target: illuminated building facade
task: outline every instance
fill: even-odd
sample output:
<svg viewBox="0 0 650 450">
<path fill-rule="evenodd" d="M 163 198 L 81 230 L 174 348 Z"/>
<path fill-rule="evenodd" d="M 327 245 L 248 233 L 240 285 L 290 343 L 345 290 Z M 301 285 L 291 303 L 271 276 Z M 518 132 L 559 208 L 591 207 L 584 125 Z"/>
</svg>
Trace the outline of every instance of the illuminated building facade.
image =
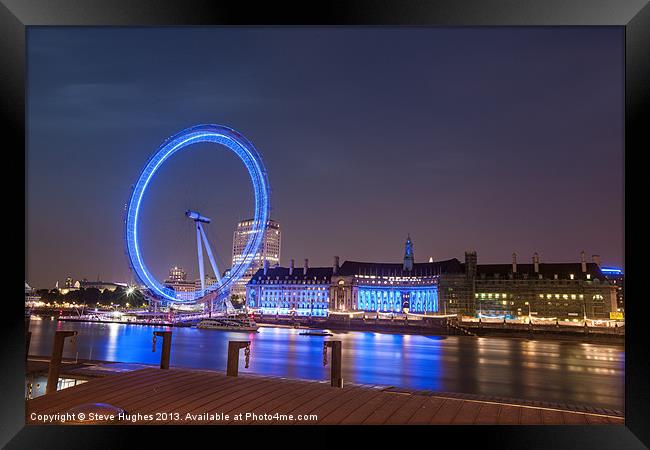
<svg viewBox="0 0 650 450">
<path fill-rule="evenodd" d="M 217 282 L 217 279 L 214 277 L 206 274 L 204 282 L 205 286 L 209 286 Z M 200 278 L 196 278 L 194 282 L 194 290 L 200 290 L 201 288 L 201 282 Z"/>
<path fill-rule="evenodd" d="M 195 282 L 189 281 L 187 279 L 187 274 L 182 267 L 173 266 L 170 270 L 168 278 L 164 282 L 164 286 L 171 288 L 178 293 L 187 293 L 188 296 L 196 290 L 196 286 Z M 200 288 L 200 281 L 199 286 Z"/>
<path fill-rule="evenodd" d="M 25 303 L 28 304 L 32 304 L 40 301 L 40 297 L 30 285 L 25 281 Z"/>
<path fill-rule="evenodd" d="M 187 274 L 182 268 L 175 266 L 170 269 L 170 270 L 168 278 L 166 281 L 170 282 L 170 283 L 186 281 L 187 279 Z"/>
<path fill-rule="evenodd" d="M 616 287 L 617 307 L 617 312 L 624 314 L 625 309 L 624 294 L 624 273 L 621 268 L 611 267 L 601 267 L 601 271 L 609 282 Z"/>
<path fill-rule="evenodd" d="M 440 312 L 439 285 L 442 274 L 453 273 L 460 273 L 462 270 L 460 262 L 456 259 L 437 262 L 415 263 L 413 244 L 409 236 L 406 241 L 403 263 L 378 263 L 347 261 L 339 268 L 337 259 L 335 260 L 330 297 L 332 311 L 349 312 L 362 311 L 379 313 L 436 313 Z"/>
<path fill-rule="evenodd" d="M 303 269 L 296 269 L 292 260 L 290 267 L 269 267 L 268 262 L 253 275 L 247 286 L 247 304 L 250 308 L 259 309 L 263 314 L 327 316 L 328 311 L 339 312 L 354 312 L 359 311 L 391 313 L 411 312 L 416 313 L 435 313 L 439 311 L 438 284 L 442 275 L 448 273 L 462 273 L 462 264 L 456 259 L 438 262 L 422 263 L 415 263 L 412 242 L 409 236 L 405 244 L 404 263 L 375 263 L 348 261 L 339 266 L 339 258 L 335 257 L 333 267 L 310 268 L 306 259 Z"/>
<path fill-rule="evenodd" d="M 259 269 L 263 268 L 264 261 L 268 261 L 271 267 L 279 265 L 281 254 L 281 230 L 278 222 L 269 219 L 267 225 L 264 238 L 259 250 L 255 255 L 250 266 L 245 273 L 234 285 L 231 290 L 232 295 L 247 296 L 246 284 Z M 234 232 L 233 241 L 232 267 L 242 262 L 245 256 L 244 253 L 246 245 L 251 233 L 256 232 L 253 228 L 253 219 L 248 219 L 238 223 Z"/>
<path fill-rule="evenodd" d="M 289 268 L 279 267 L 270 268 L 267 260 L 262 267 L 252 277 L 247 285 L 246 302 L 249 308 L 255 308 L 263 314 L 282 315 L 315 316 L 327 316 L 329 305 L 329 294 L 332 272 L 332 267 L 322 267 L 310 268 L 306 259 L 303 268 L 296 269 L 292 260 Z"/>
<path fill-rule="evenodd" d="M 579 321 L 585 319 L 609 319 L 611 311 L 616 311 L 616 287 L 609 282 L 596 263 L 587 263 L 583 252 L 579 263 L 541 263 L 537 252 L 533 255 L 531 264 L 518 264 L 515 253 L 511 264 L 476 265 L 476 275 L 467 277 L 468 285 L 473 285 L 474 315 L 481 317 L 516 318 L 543 318 Z M 456 312 L 467 314 L 468 310 L 464 308 Z M 453 305 L 449 304 L 447 310 L 454 310 Z M 464 268 L 467 274 L 467 263 Z"/>
<path fill-rule="evenodd" d="M 74 282 L 72 277 L 68 276 L 66 279 L 65 284 L 65 288 L 69 289 L 73 289 L 74 287 Z"/>
</svg>

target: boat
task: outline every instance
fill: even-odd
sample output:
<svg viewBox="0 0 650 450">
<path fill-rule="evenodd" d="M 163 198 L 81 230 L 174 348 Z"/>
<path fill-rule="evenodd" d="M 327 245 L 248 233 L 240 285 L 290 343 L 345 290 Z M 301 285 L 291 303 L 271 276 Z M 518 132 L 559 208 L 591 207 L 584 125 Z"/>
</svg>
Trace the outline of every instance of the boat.
<svg viewBox="0 0 650 450">
<path fill-rule="evenodd" d="M 202 320 L 197 324 L 196 329 L 202 329 L 223 330 L 230 331 L 241 331 L 246 332 L 257 331 L 259 327 L 253 319 L 243 315 L 230 315 L 228 316 L 211 318 Z"/>
<path fill-rule="evenodd" d="M 299 333 L 299 335 L 314 336 L 333 336 L 333 334 L 325 331 L 307 331 Z"/>
</svg>

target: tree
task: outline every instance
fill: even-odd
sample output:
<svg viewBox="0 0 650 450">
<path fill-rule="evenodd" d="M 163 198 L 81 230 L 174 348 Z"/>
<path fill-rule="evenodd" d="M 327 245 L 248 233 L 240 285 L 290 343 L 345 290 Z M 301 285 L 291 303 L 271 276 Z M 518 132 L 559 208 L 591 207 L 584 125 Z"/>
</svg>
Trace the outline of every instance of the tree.
<svg viewBox="0 0 650 450">
<path fill-rule="evenodd" d="M 96 288 L 88 288 L 82 290 L 81 298 L 82 302 L 87 305 L 91 305 L 96 304 L 101 294 L 100 290 Z"/>
</svg>

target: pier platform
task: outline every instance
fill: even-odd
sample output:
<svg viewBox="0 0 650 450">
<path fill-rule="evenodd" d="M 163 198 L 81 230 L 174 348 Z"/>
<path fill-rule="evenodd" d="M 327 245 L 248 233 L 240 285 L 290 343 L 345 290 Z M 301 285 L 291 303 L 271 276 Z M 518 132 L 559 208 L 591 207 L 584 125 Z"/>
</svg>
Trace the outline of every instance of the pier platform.
<svg viewBox="0 0 650 450">
<path fill-rule="evenodd" d="M 408 391 L 390 387 L 345 383 L 343 388 L 334 388 L 327 382 L 299 380 L 241 374 L 237 377 L 229 377 L 220 372 L 183 369 L 142 368 L 91 379 L 86 383 L 26 401 L 26 424 L 63 424 L 55 419 L 49 423 L 44 417 L 65 413 L 80 405 L 92 403 L 105 403 L 124 410 L 125 417 L 99 418 L 92 424 L 209 425 L 232 424 L 365 424 L 373 425 L 410 424 L 579 424 L 624 424 L 624 419 L 619 411 L 522 401 L 515 403 L 491 398 L 426 391 Z M 79 422 L 68 419 L 65 425 Z"/>
</svg>

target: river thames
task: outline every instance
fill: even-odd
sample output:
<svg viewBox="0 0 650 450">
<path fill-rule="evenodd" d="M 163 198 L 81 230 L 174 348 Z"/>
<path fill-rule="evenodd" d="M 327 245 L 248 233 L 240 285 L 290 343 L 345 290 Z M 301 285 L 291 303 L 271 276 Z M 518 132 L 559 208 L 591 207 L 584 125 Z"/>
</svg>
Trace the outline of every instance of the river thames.
<svg viewBox="0 0 650 450">
<path fill-rule="evenodd" d="M 225 371 L 228 340 L 251 340 L 250 368 L 243 369 L 243 351 L 240 372 L 303 379 L 328 380 L 330 367 L 323 367 L 323 341 L 327 339 L 341 340 L 343 348 L 342 363 L 343 377 L 346 382 L 392 386 L 403 388 L 484 395 L 600 407 L 624 411 L 624 344 L 590 344 L 573 341 L 549 340 L 533 340 L 490 337 L 480 338 L 460 336 L 430 336 L 365 332 L 332 332 L 334 337 L 300 336 L 301 330 L 285 328 L 261 327 L 257 333 L 229 332 L 180 327 L 171 329 L 173 333 L 171 359 L 171 366 Z M 31 338 L 30 355 L 50 356 L 54 331 L 66 329 L 79 331 L 76 344 L 66 341 L 63 357 L 159 365 L 162 338 L 158 338 L 156 353 L 152 352 L 152 332 L 165 327 L 99 323 L 61 322 L 45 318 L 30 322 Z"/>
</svg>

